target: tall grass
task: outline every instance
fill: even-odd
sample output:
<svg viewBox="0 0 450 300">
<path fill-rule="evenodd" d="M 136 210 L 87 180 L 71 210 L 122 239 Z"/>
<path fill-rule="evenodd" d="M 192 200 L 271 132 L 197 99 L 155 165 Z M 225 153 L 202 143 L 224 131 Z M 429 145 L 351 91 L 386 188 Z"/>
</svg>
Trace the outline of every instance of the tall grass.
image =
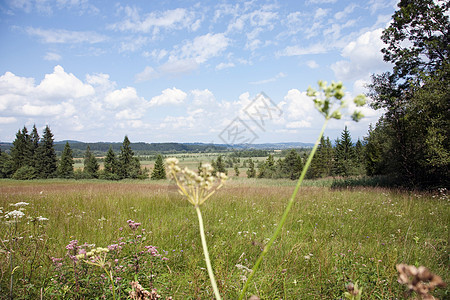
<svg viewBox="0 0 450 300">
<path fill-rule="evenodd" d="M 342 297 L 346 283 L 358 281 L 364 289 L 364 299 L 402 298 L 404 289 L 397 282 L 396 263 L 405 263 L 426 266 L 449 282 L 450 277 L 448 251 L 450 215 L 450 205 L 447 195 L 396 191 L 379 188 L 356 188 L 352 190 L 340 190 L 323 187 L 302 187 L 302 201 L 295 203 L 284 227 L 271 252 L 263 262 L 249 292 L 265 299 L 334 299 Z M 62 257 L 66 254 L 65 246 L 73 239 L 105 247 L 124 234 L 119 227 L 125 227 L 128 219 L 139 221 L 146 230 L 146 242 L 157 247 L 168 258 L 167 271 L 151 282 L 141 282 L 144 286 L 157 288 L 160 294 L 178 299 L 202 299 L 213 298 L 197 232 L 197 218 L 195 212 L 167 181 L 154 182 L 44 181 L 19 182 L 7 180 L 0 182 L 0 204 L 4 215 L 12 203 L 23 201 L 30 203 L 25 212 L 29 216 L 43 216 L 49 219 L 43 229 L 48 236 L 47 245 L 43 246 L 33 276 L 28 276 L 28 261 L 16 261 L 14 284 L 16 299 L 25 298 L 29 295 L 45 295 L 53 270 L 50 257 Z M 292 191 L 291 181 L 253 181 L 233 180 L 202 207 L 207 241 L 220 293 L 227 299 L 237 298 L 244 282 L 276 225 Z M 9 263 L 5 252 L 8 242 L 4 242 L 0 254 L 0 295 L 8 295 L 9 281 Z M 23 258 L 31 245 L 28 231 L 21 241 Z M 8 225 L 1 219 L 0 230 L 3 240 L 8 229 Z M 441 298 L 448 297 L 450 291 L 443 289 L 434 294 Z"/>
</svg>

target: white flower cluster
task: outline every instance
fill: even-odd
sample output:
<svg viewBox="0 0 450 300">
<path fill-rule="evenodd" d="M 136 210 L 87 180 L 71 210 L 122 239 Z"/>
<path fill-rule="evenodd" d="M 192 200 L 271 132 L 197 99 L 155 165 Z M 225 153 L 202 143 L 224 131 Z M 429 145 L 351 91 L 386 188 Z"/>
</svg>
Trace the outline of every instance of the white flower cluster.
<svg viewBox="0 0 450 300">
<path fill-rule="evenodd" d="M 21 218 L 25 215 L 22 211 L 18 210 L 12 210 L 14 211 L 8 212 L 5 216 L 5 218 L 9 219 L 10 218 L 17 219 Z"/>
<path fill-rule="evenodd" d="M 98 248 L 93 249 L 90 251 L 89 252 L 76 255 L 77 260 L 78 259 L 82 259 L 88 257 L 96 256 L 103 253 L 108 253 L 109 251 L 109 249 L 101 247 L 96 247 Z"/>
<path fill-rule="evenodd" d="M 198 174 L 186 167 L 182 170 L 178 165 L 178 158 L 166 158 L 166 164 L 168 165 L 170 178 L 175 180 L 177 185 L 178 185 L 180 194 L 187 197 L 192 204 L 196 206 L 203 204 L 215 191 L 221 188 L 228 178 L 225 173 L 218 173 L 216 177 L 212 175 L 213 167 L 209 164 L 203 164 Z M 215 186 L 216 180 L 219 183 Z"/>
</svg>

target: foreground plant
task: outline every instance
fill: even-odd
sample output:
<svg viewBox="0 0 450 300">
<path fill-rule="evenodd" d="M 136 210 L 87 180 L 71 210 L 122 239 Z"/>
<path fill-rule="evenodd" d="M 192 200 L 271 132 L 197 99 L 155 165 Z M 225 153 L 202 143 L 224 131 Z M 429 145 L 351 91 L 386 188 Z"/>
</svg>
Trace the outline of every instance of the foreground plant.
<svg viewBox="0 0 450 300">
<path fill-rule="evenodd" d="M 174 179 L 179 189 L 179 193 L 187 198 L 190 203 L 195 206 L 199 222 L 199 227 L 202 244 L 209 277 L 216 299 L 221 299 L 217 286 L 211 264 L 206 241 L 204 230 L 203 220 L 200 208 L 201 205 L 214 194 L 216 190 L 220 189 L 227 180 L 227 176 L 223 173 L 217 173 L 217 177 L 212 176 L 213 167 L 208 164 L 203 164 L 199 169 L 199 174 L 187 168 L 181 169 L 178 165 L 178 159 L 174 158 L 168 158 L 166 162 L 169 168 L 169 173 L 171 178 Z"/>
<path fill-rule="evenodd" d="M 307 96 L 312 97 L 316 108 L 325 118 L 322 128 L 298 180 L 292 195 L 289 200 L 285 210 L 274 232 L 256 262 L 249 276 L 239 297 L 239 299 L 243 299 L 249 286 L 261 263 L 276 239 L 279 235 L 287 219 L 287 217 L 295 201 L 296 196 L 310 165 L 328 123 L 332 119 L 342 119 L 342 111 L 348 104 L 344 98 L 345 94 L 342 82 L 333 82 L 328 86 L 326 81 L 318 81 L 319 91 L 309 87 L 307 91 Z M 358 95 L 353 100 L 354 104 L 358 107 L 364 106 L 366 100 L 364 95 Z M 361 112 L 357 110 L 352 113 L 351 117 L 355 121 L 359 121 L 363 116 Z"/>
<path fill-rule="evenodd" d="M 445 287 L 445 284 L 440 276 L 434 274 L 427 268 L 423 266 L 417 267 L 410 265 L 402 264 L 398 264 L 396 267 L 399 274 L 398 282 L 407 286 L 410 292 L 415 291 L 423 300 L 437 299 L 430 294 L 436 287 Z"/>
</svg>

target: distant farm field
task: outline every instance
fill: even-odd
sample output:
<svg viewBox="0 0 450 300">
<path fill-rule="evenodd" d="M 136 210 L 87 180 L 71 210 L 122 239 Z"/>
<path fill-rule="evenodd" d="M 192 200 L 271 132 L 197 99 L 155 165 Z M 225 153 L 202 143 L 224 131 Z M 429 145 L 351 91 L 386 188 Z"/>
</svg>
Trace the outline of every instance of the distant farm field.
<svg viewBox="0 0 450 300">
<path fill-rule="evenodd" d="M 204 262 L 195 210 L 177 191 L 169 181 L 81 181 L 67 180 L 23 181 L 1 180 L 0 185 L 1 222 L 0 227 L 0 299 L 6 299 L 10 295 L 11 273 L 13 264 L 13 291 L 16 299 L 35 299 L 41 295 L 45 298 L 70 298 L 69 294 L 83 285 L 85 295 L 93 282 L 80 277 L 83 273 L 93 277 L 97 272 L 81 266 L 55 267 L 55 257 L 68 260 L 66 247 L 72 240 L 104 247 L 115 244 L 130 237 L 140 240 L 132 245 L 155 246 L 163 257 L 168 259 L 154 264 L 155 271 L 143 268 L 135 271 L 143 287 L 156 289 L 163 298 L 171 296 L 175 299 L 211 299 L 213 295 Z M 306 182 L 309 186 L 302 188 L 282 233 L 256 275 L 249 294 L 256 294 L 262 299 L 342 299 L 347 282 L 357 282 L 363 287 L 363 299 L 383 299 L 404 298 L 405 287 L 397 283 L 396 264 L 424 265 L 443 278 L 444 282 L 450 283 L 449 247 L 450 201 L 445 191 L 430 193 L 400 191 L 376 188 L 334 189 Z M 293 190 L 294 182 L 287 180 L 254 180 L 241 178 L 231 181 L 202 206 L 208 245 L 219 289 L 224 299 L 236 299 L 250 270 L 278 221 Z M 112 256 L 108 266 L 114 276 L 118 295 L 125 298 L 129 283 L 134 277 L 121 270 Z M 10 204 L 26 202 L 23 218 L 17 223 L 6 223 L 5 215 L 16 208 Z M 127 220 L 140 221 L 139 237 L 128 228 Z M 110 287 L 102 290 L 92 288 L 92 295 L 110 297 Z M 450 297 L 448 286 L 433 293 L 440 298 Z M 49 219 L 37 222 L 25 217 L 40 217 Z M 64 277 L 72 276 L 72 271 L 78 276 L 76 281 Z"/>
</svg>

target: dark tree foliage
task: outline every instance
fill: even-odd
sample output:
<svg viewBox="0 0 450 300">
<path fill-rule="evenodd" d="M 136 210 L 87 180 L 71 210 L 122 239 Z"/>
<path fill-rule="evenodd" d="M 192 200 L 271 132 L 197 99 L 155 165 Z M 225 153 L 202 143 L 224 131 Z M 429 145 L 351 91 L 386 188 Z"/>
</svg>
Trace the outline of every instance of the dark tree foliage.
<svg viewBox="0 0 450 300">
<path fill-rule="evenodd" d="M 24 166 L 32 166 L 31 140 L 26 127 L 25 127 L 16 133 L 16 138 L 13 142 L 13 146 L 11 148 L 10 152 L 12 163 L 13 173 L 19 169 Z"/>
<path fill-rule="evenodd" d="M 74 172 L 73 163 L 74 165 L 73 155 L 72 151 L 68 142 L 66 142 L 65 147 L 62 153 L 61 159 L 59 163 L 57 171 L 58 173 L 58 177 L 63 178 L 73 178 L 74 176 Z"/>
<path fill-rule="evenodd" d="M 248 178 L 255 178 L 256 176 L 256 172 L 254 163 L 252 159 L 250 158 L 248 161 L 248 168 L 246 172 Z"/>
<path fill-rule="evenodd" d="M 215 171 L 218 172 L 227 174 L 227 169 L 226 171 L 224 160 L 222 155 L 219 155 L 216 160 L 215 165 Z"/>
<path fill-rule="evenodd" d="M 334 151 L 329 137 L 326 138 L 322 136 L 321 140 L 319 144 L 315 155 L 312 161 L 309 169 L 307 174 L 308 178 L 320 178 L 332 175 L 332 171 L 334 160 Z"/>
<path fill-rule="evenodd" d="M 119 165 L 115 154 L 111 146 L 110 146 L 106 155 L 104 162 L 103 179 L 108 179 L 115 180 L 119 179 L 119 174 L 118 176 L 119 169 Z"/>
<path fill-rule="evenodd" d="M 30 155 L 31 155 L 30 159 L 32 160 L 30 163 L 31 166 L 36 167 L 37 165 L 37 153 L 39 145 L 40 138 L 36 127 L 34 124 L 33 127 L 32 131 L 30 135 Z"/>
<path fill-rule="evenodd" d="M 121 147 L 121 152 L 119 158 L 119 176 L 122 178 L 131 178 L 133 173 L 134 161 L 134 153 L 130 146 L 130 142 L 127 136 L 125 136 L 124 139 L 123 143 Z"/>
<path fill-rule="evenodd" d="M 275 178 L 279 177 L 279 173 L 276 168 L 274 158 L 272 154 L 269 154 L 268 158 L 267 159 L 264 163 L 259 166 L 259 169 L 258 178 Z"/>
<path fill-rule="evenodd" d="M 53 143 L 54 143 L 53 136 L 50 129 L 48 125 L 47 125 L 43 132 L 43 136 L 36 151 L 36 170 L 40 178 L 54 178 L 57 174 L 57 158 Z"/>
<path fill-rule="evenodd" d="M 155 164 L 154 169 L 151 175 L 151 179 L 154 180 L 166 179 L 166 173 L 162 155 L 158 155 L 156 161 L 155 159 Z"/>
<path fill-rule="evenodd" d="M 346 177 L 355 174 L 354 170 L 355 166 L 355 158 L 356 158 L 354 149 L 353 144 L 350 133 L 347 128 L 347 126 L 345 126 L 344 130 L 341 134 L 341 138 L 336 141 L 335 153 L 334 172 L 335 175 L 342 176 Z"/>
<path fill-rule="evenodd" d="M 391 24 L 383 33 L 382 39 L 387 44 L 383 51 L 385 60 L 394 64 L 394 71 L 373 76 L 369 96 L 373 99 L 372 106 L 376 108 L 385 108 L 385 114 L 379 121 L 367 140 L 367 169 L 369 174 L 387 173 L 399 179 L 400 183 L 412 186 L 430 186 L 448 184 L 449 150 L 449 113 L 450 109 L 449 92 L 449 67 L 448 62 L 450 46 L 450 25 L 449 16 L 450 2 L 429 0 L 401 0 L 398 5 L 399 9 L 393 15 Z"/>
<path fill-rule="evenodd" d="M 282 162 L 281 167 L 281 177 L 284 177 L 292 179 L 290 180 L 295 180 L 299 178 L 302 170 L 303 168 L 303 163 L 300 156 L 295 149 L 291 149 L 286 156 Z"/>
<path fill-rule="evenodd" d="M 9 155 L 5 152 L 0 151 L 0 178 L 8 178 L 12 176 L 13 172 L 12 160 Z"/>
<path fill-rule="evenodd" d="M 96 158 L 90 150 L 90 146 L 87 146 L 84 158 L 84 167 L 83 171 L 87 176 L 89 178 L 98 178 L 99 165 L 97 160 Z"/>
<path fill-rule="evenodd" d="M 237 176 L 238 178 L 240 174 L 239 167 L 236 163 L 236 165 L 234 165 L 234 170 L 236 178 Z"/>
</svg>

